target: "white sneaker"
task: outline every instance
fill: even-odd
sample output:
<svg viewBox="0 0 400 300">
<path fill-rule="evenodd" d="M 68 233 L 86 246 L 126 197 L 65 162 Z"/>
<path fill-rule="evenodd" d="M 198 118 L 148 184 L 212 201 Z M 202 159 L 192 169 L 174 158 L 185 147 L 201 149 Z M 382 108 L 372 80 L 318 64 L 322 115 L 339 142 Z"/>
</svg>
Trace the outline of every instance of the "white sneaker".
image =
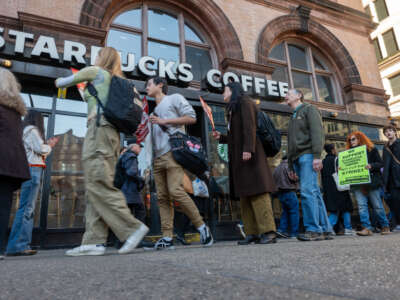
<svg viewBox="0 0 400 300">
<path fill-rule="evenodd" d="M 145 236 L 149 230 L 149 229 L 146 225 L 142 224 L 141 225 L 135 232 L 134 232 L 130 235 L 123 245 L 118 251 L 119 254 L 126 254 L 130 253 L 135 249 Z"/>
<path fill-rule="evenodd" d="M 345 229 L 344 231 L 344 235 L 349 236 L 355 236 L 356 234 L 356 232 L 354 230 L 350 229 Z"/>
<path fill-rule="evenodd" d="M 200 231 L 200 237 L 201 243 L 205 246 L 209 246 L 213 245 L 214 241 L 211 233 L 207 225 L 204 225 Z"/>
<path fill-rule="evenodd" d="M 66 251 L 65 255 L 70 256 L 95 256 L 104 255 L 106 248 L 102 245 L 90 244 L 92 245 L 82 245 L 73 249 Z"/>
<path fill-rule="evenodd" d="M 243 238 L 244 240 L 246 237 L 246 235 L 244 231 L 244 225 L 243 225 L 239 223 L 236 225 L 236 226 L 239 231 L 240 234 Z"/>
</svg>

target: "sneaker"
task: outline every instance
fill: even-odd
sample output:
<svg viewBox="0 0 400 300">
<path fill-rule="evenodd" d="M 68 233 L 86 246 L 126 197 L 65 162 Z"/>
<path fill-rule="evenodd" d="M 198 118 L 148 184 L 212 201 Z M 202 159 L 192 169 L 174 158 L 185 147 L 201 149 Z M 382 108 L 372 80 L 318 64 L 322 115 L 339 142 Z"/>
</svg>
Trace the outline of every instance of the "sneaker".
<svg viewBox="0 0 400 300">
<path fill-rule="evenodd" d="M 142 224 L 141 224 L 139 228 L 131 234 L 125 242 L 124 244 L 118 251 L 119 254 L 126 254 L 130 253 L 137 247 L 149 230 L 149 229 L 146 225 Z"/>
<path fill-rule="evenodd" d="M 238 230 L 240 234 L 243 238 L 244 240 L 246 237 L 246 235 L 244 231 L 244 225 L 243 225 L 239 223 L 236 225 L 236 227 Z"/>
<path fill-rule="evenodd" d="M 317 241 L 324 240 L 325 238 L 322 233 L 307 231 L 303 234 L 299 234 L 297 237 L 298 240 L 303 241 Z"/>
<path fill-rule="evenodd" d="M 352 229 L 345 229 L 344 231 L 344 235 L 347 236 L 355 236 L 356 234 L 356 232 Z"/>
<path fill-rule="evenodd" d="M 210 231 L 208 227 L 209 226 L 204 225 L 202 229 L 198 231 L 200 231 L 200 239 L 201 243 L 205 246 L 210 246 L 212 245 L 214 241 Z"/>
<path fill-rule="evenodd" d="M 35 255 L 37 254 L 37 250 L 27 249 L 26 250 L 18 252 L 8 253 L 5 255 L 10 256 L 30 256 Z"/>
<path fill-rule="evenodd" d="M 66 251 L 65 255 L 70 256 L 95 256 L 104 255 L 106 249 L 103 244 L 95 245 L 97 244 L 93 244 L 89 245 L 82 245 L 73 249 Z"/>
<path fill-rule="evenodd" d="M 333 240 L 336 235 L 334 232 L 324 232 L 323 235 L 324 239 L 327 240 Z"/>
<path fill-rule="evenodd" d="M 381 235 L 387 235 L 391 233 L 390 230 L 390 228 L 388 227 L 383 227 L 381 231 Z"/>
<path fill-rule="evenodd" d="M 373 233 L 370 229 L 366 228 L 364 228 L 360 231 L 357 231 L 356 234 L 360 236 L 372 236 L 373 234 Z"/>
<path fill-rule="evenodd" d="M 289 235 L 288 234 L 283 232 L 278 231 L 276 232 L 277 238 L 289 238 Z"/>
<path fill-rule="evenodd" d="M 173 245 L 173 238 L 163 237 L 157 241 L 153 247 L 144 247 L 144 250 L 174 250 L 175 248 Z"/>
</svg>

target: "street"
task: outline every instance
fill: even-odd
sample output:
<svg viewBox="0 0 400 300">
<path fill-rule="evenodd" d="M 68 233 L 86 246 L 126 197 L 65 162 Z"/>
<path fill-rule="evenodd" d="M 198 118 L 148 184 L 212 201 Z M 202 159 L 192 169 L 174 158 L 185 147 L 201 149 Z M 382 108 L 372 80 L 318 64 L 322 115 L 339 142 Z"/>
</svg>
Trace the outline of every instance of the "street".
<svg viewBox="0 0 400 300">
<path fill-rule="evenodd" d="M 400 244 L 400 233 L 394 233 L 388 236 L 376 234 L 372 237 L 339 237 L 331 241 L 309 242 L 299 242 L 295 240 L 279 240 L 277 244 L 265 245 L 237 246 L 235 242 L 219 242 L 209 249 L 196 245 L 163 251 L 145 251 L 141 249 L 130 255 L 117 255 L 116 249 L 108 249 L 106 257 L 64 257 L 64 250 L 44 250 L 34 257 L 8 257 L 0 263 L 1 299 L 176 299 L 399 299 L 400 285 L 398 261 Z"/>
</svg>

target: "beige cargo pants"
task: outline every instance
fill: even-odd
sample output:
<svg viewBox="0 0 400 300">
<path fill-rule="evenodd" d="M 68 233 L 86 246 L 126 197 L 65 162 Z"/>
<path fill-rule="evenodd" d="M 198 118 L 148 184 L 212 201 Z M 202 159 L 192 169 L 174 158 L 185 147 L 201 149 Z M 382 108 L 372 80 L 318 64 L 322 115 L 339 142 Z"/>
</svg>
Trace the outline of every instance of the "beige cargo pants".
<svg viewBox="0 0 400 300">
<path fill-rule="evenodd" d="M 106 244 L 109 226 L 121 242 L 124 241 L 135 231 L 139 228 L 142 223 L 133 217 L 126 203 L 126 199 L 121 191 L 113 186 L 113 182 L 115 171 L 115 167 L 119 156 L 120 144 L 120 136 L 113 126 L 108 123 L 103 117 L 101 117 L 100 126 L 97 128 L 95 118 L 88 122 L 88 129 L 84 141 L 82 157 L 85 181 L 86 215 L 86 227 L 82 242 L 82 245 L 93 244 Z"/>
</svg>

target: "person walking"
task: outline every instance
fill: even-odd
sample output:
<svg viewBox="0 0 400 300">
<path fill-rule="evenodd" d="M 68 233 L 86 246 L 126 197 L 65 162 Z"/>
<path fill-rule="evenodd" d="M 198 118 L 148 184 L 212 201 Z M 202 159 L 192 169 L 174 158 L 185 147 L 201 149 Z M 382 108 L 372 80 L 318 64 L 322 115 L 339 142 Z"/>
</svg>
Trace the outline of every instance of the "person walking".
<svg viewBox="0 0 400 300">
<path fill-rule="evenodd" d="M 162 236 L 157 242 L 153 248 L 157 250 L 168 249 L 173 249 L 173 228 L 174 212 L 173 201 L 177 202 L 184 213 L 188 216 L 192 223 L 200 233 L 200 239 L 202 244 L 210 247 L 213 243 L 213 238 L 208 227 L 204 222 L 194 202 L 184 190 L 182 184 L 184 170 L 173 158 L 169 141 L 169 135 L 178 132 L 185 132 L 184 126 L 196 123 L 196 115 L 194 110 L 187 100 L 180 94 L 167 95 L 168 91 L 167 81 L 163 78 L 159 77 L 153 77 L 148 80 L 146 84 L 146 91 L 148 96 L 156 99 L 156 107 L 153 113 L 149 118 L 152 125 L 152 136 L 154 155 L 154 161 L 153 165 L 155 182 L 159 204 Z"/>
<path fill-rule="evenodd" d="M 229 181 L 231 192 L 231 197 L 240 197 L 241 214 L 244 225 L 246 236 L 244 240 L 238 241 L 238 245 L 247 245 L 251 243 L 269 244 L 276 243 L 276 228 L 273 214 L 270 194 L 276 191 L 274 180 L 261 142 L 256 135 L 258 109 L 254 101 L 245 95 L 241 84 L 237 82 L 231 82 L 225 86 L 225 89 L 223 94 L 224 100 L 227 104 L 228 131 L 226 135 L 222 135 L 219 131 L 214 131 L 212 136 L 220 142 L 228 144 L 229 166 Z"/>
<path fill-rule="evenodd" d="M 294 89 L 290 89 L 285 98 L 286 102 L 294 111 L 289 123 L 288 134 L 288 163 L 290 171 L 289 175 L 293 178 L 297 174 L 299 178 L 300 184 L 301 203 L 305 233 L 297 235 L 300 241 L 313 241 L 327 239 L 333 239 L 333 230 L 328 218 L 327 213 L 318 182 L 318 173 L 322 168 L 322 164 L 321 155 L 325 139 L 321 115 L 317 108 L 310 104 L 304 102 L 304 97 L 301 91 Z"/>
<path fill-rule="evenodd" d="M 103 255 L 106 250 L 105 245 L 108 234 L 108 226 L 113 231 L 120 241 L 125 241 L 122 247 L 118 250 L 118 254 L 126 254 L 133 251 L 149 230 L 147 226 L 133 217 L 128 207 L 123 193 L 113 185 L 116 164 L 119 156 L 120 142 L 119 132 L 101 115 L 98 127 L 96 120 L 97 115 L 96 100 L 86 88 L 83 96 L 88 103 L 88 129 L 84 141 L 82 157 L 85 180 L 86 214 L 86 227 L 81 246 L 67 251 L 66 255 L 70 256 L 93 255 Z M 121 68 L 121 60 L 117 51 L 111 47 L 105 47 L 100 50 L 96 60 L 95 66 L 86 67 L 75 74 L 68 77 L 56 79 L 56 87 L 69 87 L 85 81 L 90 82 L 98 92 L 98 96 L 104 105 L 106 104 L 112 76 L 123 76 Z"/>
<path fill-rule="evenodd" d="M 39 193 L 41 179 L 43 171 L 46 166 L 45 159 L 50 153 L 52 148 L 57 144 L 59 138 L 51 137 L 45 144 L 44 139 L 44 122 L 42 114 L 36 111 L 30 110 L 24 119 L 23 124 L 23 140 L 26 153 L 30 168 L 30 173 L 31 179 L 23 183 L 21 187 L 19 206 L 15 216 L 6 252 L 7 256 L 20 256 L 35 255 L 37 251 L 31 249 L 30 245 L 32 238 L 32 232 L 34 224 L 34 214 L 36 201 Z"/>
<path fill-rule="evenodd" d="M 21 184 L 30 179 L 29 167 L 22 139 L 23 130 L 21 117 L 26 115 L 27 111 L 24 103 L 20 95 L 20 86 L 13 74 L 8 70 L 0 67 L 0 142 L 0 155 L 2 162 L 0 165 L 0 260 L 4 259 L 3 255 L 6 249 L 7 241 L 7 235 L 14 191 L 20 188 Z"/>
<path fill-rule="evenodd" d="M 281 203 L 282 210 L 279 227 L 277 233 L 278 237 L 287 238 L 296 238 L 298 234 L 299 222 L 299 203 L 295 192 L 299 189 L 298 182 L 298 177 L 293 180 L 289 177 L 289 172 L 288 161 L 286 156 L 284 156 L 280 164 L 274 169 L 273 175 L 276 185 L 278 189 L 277 195 Z"/>
<path fill-rule="evenodd" d="M 390 194 L 390 198 L 391 208 L 396 224 L 396 230 L 400 228 L 400 140 L 397 135 L 396 127 L 392 125 L 388 125 L 383 128 L 384 134 L 388 140 L 383 150 L 383 179 L 385 190 Z"/>
<path fill-rule="evenodd" d="M 351 188 L 354 192 L 357 201 L 360 219 L 363 229 L 357 232 L 357 235 L 362 236 L 369 236 L 373 235 L 369 213 L 368 202 L 370 203 L 381 227 L 381 234 L 385 235 L 390 233 L 389 223 L 386 216 L 382 201 L 380 190 L 383 184 L 383 181 L 381 173 L 381 169 L 383 166 L 383 162 L 378 151 L 368 137 L 363 133 L 359 131 L 351 132 L 347 137 L 346 149 L 354 148 L 359 146 L 366 145 L 367 149 L 368 164 L 364 167 L 370 171 L 371 183 L 360 185 L 352 185 Z"/>
<path fill-rule="evenodd" d="M 327 144 L 323 147 L 327 154 L 323 161 L 323 167 L 321 171 L 321 180 L 323 191 L 323 198 L 325 202 L 327 210 L 329 213 L 329 220 L 332 226 L 336 226 L 340 215 L 342 216 L 344 225 L 344 235 L 356 235 L 355 231 L 352 229 L 351 218 L 351 213 L 353 209 L 352 201 L 350 196 L 349 191 L 338 191 L 337 187 L 332 174 L 336 172 L 338 168 L 338 162 L 336 149 L 334 144 Z"/>
</svg>

